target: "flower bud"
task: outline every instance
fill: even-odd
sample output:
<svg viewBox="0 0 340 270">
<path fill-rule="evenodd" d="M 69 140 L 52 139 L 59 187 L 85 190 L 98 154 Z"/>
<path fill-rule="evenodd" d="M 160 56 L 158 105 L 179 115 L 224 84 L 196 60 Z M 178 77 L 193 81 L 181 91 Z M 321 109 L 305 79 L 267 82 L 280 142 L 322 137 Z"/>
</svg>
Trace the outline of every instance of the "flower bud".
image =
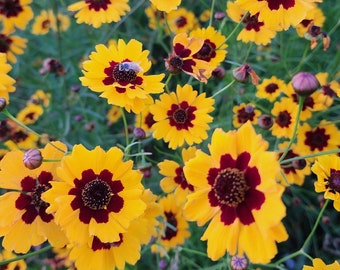
<svg viewBox="0 0 340 270">
<path fill-rule="evenodd" d="M 215 11 L 214 18 L 217 20 L 222 20 L 224 17 L 225 19 L 226 13 L 221 11 L 217 11 L 216 13 Z"/>
<path fill-rule="evenodd" d="M 7 104 L 7 102 L 5 98 L 0 98 L 0 113 L 2 111 L 6 108 Z"/>
<path fill-rule="evenodd" d="M 258 124 L 261 128 L 266 130 L 270 129 L 273 125 L 274 121 L 273 123 L 273 118 L 269 115 L 264 114 L 262 115 L 258 118 Z"/>
<path fill-rule="evenodd" d="M 133 132 L 135 139 L 140 140 L 145 139 L 146 135 L 145 131 L 141 128 L 135 128 L 133 131 Z"/>
<path fill-rule="evenodd" d="M 291 83 L 292 81 L 292 86 L 296 94 L 300 96 L 308 96 L 310 95 L 318 89 L 320 85 L 318 80 L 317 79 L 312 73 L 306 72 L 299 72 L 292 78 Z"/>
<path fill-rule="evenodd" d="M 23 160 L 25 167 L 32 170 L 38 168 L 42 163 L 43 158 L 39 149 L 29 149 L 24 153 Z"/>
<path fill-rule="evenodd" d="M 139 171 L 143 173 L 144 178 L 150 178 L 152 174 L 152 164 L 150 163 L 144 163 L 146 164 L 142 164 L 137 167 Z"/>
<path fill-rule="evenodd" d="M 252 84 L 256 85 L 258 84 L 260 79 L 256 73 L 251 67 L 249 64 L 246 63 L 241 66 L 233 70 L 233 77 L 239 82 L 244 83 L 248 83 L 250 75 L 252 82 Z"/>
<path fill-rule="evenodd" d="M 236 270 L 243 270 L 247 269 L 248 265 L 248 260 L 243 256 L 239 256 L 235 255 L 233 256 L 232 257 L 230 263 L 231 269 Z"/>
<path fill-rule="evenodd" d="M 300 160 L 296 160 L 292 161 L 292 165 L 294 169 L 301 170 L 305 168 L 307 164 L 306 160 L 304 159 L 298 159 Z"/>
<path fill-rule="evenodd" d="M 221 66 L 217 67 L 212 71 L 212 76 L 217 79 L 221 79 L 225 76 L 225 72 L 226 73 L 224 68 Z"/>
</svg>

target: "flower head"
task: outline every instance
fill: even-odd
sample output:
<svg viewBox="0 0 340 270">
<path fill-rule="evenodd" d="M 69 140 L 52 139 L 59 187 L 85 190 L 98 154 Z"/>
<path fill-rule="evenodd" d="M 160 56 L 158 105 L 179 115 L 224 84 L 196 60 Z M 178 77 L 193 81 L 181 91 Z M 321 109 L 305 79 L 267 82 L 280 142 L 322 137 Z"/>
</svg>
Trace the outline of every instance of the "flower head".
<svg viewBox="0 0 340 270">
<path fill-rule="evenodd" d="M 12 32 L 5 32 L 3 31 L 0 35 L 0 53 L 5 53 L 9 62 L 16 63 L 16 56 L 14 55 L 20 55 L 24 53 L 24 49 L 26 48 L 27 39 L 12 35 L 11 36 Z"/>
<path fill-rule="evenodd" d="M 286 85 L 284 81 L 274 76 L 272 76 L 272 77 L 268 79 L 268 78 L 263 79 L 262 83 L 258 85 L 257 84 L 257 89 L 256 96 L 260 98 L 266 99 L 271 102 L 275 100 L 279 97 L 281 93 L 285 93 L 286 91 Z"/>
<path fill-rule="evenodd" d="M 150 106 L 150 111 L 153 115 L 153 118 L 156 123 L 153 126 L 153 136 L 157 139 L 162 139 L 166 142 L 169 142 L 169 147 L 173 149 L 184 145 L 185 141 L 189 145 L 202 142 L 203 140 L 207 138 L 207 131 L 209 127 L 208 123 L 212 122 L 213 118 L 208 114 L 214 110 L 214 99 L 206 97 L 205 93 L 198 95 L 197 91 L 193 90 L 192 85 L 185 85 L 182 87 L 178 85 L 176 91 L 169 94 L 165 93 L 160 96 L 160 100 L 156 100 L 155 104 Z"/>
<path fill-rule="evenodd" d="M 176 34 L 189 32 L 190 31 L 194 29 L 198 26 L 198 21 L 194 13 L 184 8 L 180 8 L 171 11 L 167 14 L 166 18 L 166 22 L 170 29 L 172 33 Z M 168 2 L 170 1 L 165 1 Z"/>
<path fill-rule="evenodd" d="M 6 31 L 14 31 L 16 27 L 22 30 L 25 29 L 28 23 L 33 17 L 33 12 L 29 5 L 32 1 L 33 0 L 6 0 L 0 2 L 0 9 L 1 19 L 3 23 L 3 30 Z"/>
<path fill-rule="evenodd" d="M 258 110 L 254 108 L 256 107 L 252 104 L 247 104 L 243 103 L 241 104 L 233 107 L 233 113 L 234 111 L 233 120 L 233 126 L 235 127 L 239 127 L 243 124 L 247 122 L 248 120 L 253 124 L 257 124 L 259 115 L 260 117 L 261 112 Z"/>
<path fill-rule="evenodd" d="M 32 26 L 32 34 L 39 35 L 44 35 L 48 33 L 51 29 L 55 29 L 57 27 L 56 25 L 57 23 L 56 18 L 52 10 L 42 10 L 40 14 L 39 15 L 35 17 L 34 22 Z"/>
<path fill-rule="evenodd" d="M 146 104 L 151 104 L 153 101 L 151 94 L 163 92 L 163 83 L 160 83 L 164 76 L 163 74 L 155 75 L 144 75 L 151 67 L 151 62 L 147 57 L 150 51 L 142 50 L 142 43 L 134 39 L 126 43 L 120 38 L 116 47 L 114 44 L 107 47 L 101 44 L 96 46 L 96 51 L 90 54 L 90 60 L 83 62 L 83 69 L 84 77 L 79 78 L 83 85 L 88 87 L 93 91 L 102 93 L 100 96 L 106 98 L 110 104 L 125 108 L 129 112 L 139 113 L 145 108 Z"/>
<path fill-rule="evenodd" d="M 5 99 L 8 104 L 9 100 L 9 93 L 14 92 L 15 90 L 15 85 L 14 87 L 15 80 L 7 74 L 12 69 L 11 65 L 7 63 L 7 57 L 5 53 L 0 53 L 0 74 L 1 78 L 0 85 L 0 96 Z"/>
<path fill-rule="evenodd" d="M 201 239 L 207 241 L 207 254 L 211 259 L 216 260 L 222 257 L 226 251 L 230 254 L 239 256 L 245 254 L 252 263 L 265 263 L 270 261 L 277 252 L 276 243 L 286 240 L 288 236 L 281 220 L 285 215 L 285 207 L 281 199 L 283 188 L 275 182 L 275 177 L 279 170 L 279 164 L 275 153 L 266 151 L 269 144 L 256 134 L 250 122 L 246 122 L 239 130 L 226 132 L 217 128 L 213 133 L 209 147 L 210 155 L 198 150 L 195 157 L 189 160 L 184 167 L 184 173 L 188 182 L 194 186 L 194 192 L 188 195 L 184 210 L 188 220 L 197 222 L 199 226 L 209 223 Z M 221 239 L 221 235 L 227 235 L 227 239 Z M 275 215 L 270 214 L 275 210 Z"/>
</svg>

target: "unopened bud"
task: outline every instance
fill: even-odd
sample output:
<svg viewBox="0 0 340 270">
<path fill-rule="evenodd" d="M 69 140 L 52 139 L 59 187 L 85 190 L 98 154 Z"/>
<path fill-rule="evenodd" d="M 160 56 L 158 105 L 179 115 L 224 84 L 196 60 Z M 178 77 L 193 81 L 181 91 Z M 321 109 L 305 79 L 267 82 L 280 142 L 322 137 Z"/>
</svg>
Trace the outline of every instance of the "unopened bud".
<svg viewBox="0 0 340 270">
<path fill-rule="evenodd" d="M 225 72 L 226 73 L 224 68 L 221 66 L 217 67 L 212 71 L 212 76 L 217 79 L 221 79 L 225 76 Z"/>
<path fill-rule="evenodd" d="M 152 170 L 152 164 L 150 163 L 146 163 L 144 164 L 143 164 L 139 166 L 138 167 L 139 171 L 143 173 L 144 178 L 150 178 L 152 174 L 151 168 Z"/>
<path fill-rule="evenodd" d="M 0 113 L 2 111 L 6 108 L 7 104 L 7 102 L 5 98 L 0 98 Z"/>
<path fill-rule="evenodd" d="M 231 269 L 236 270 L 243 270 L 247 269 L 248 265 L 248 260 L 243 256 L 239 256 L 235 255 L 233 256 L 232 257 L 230 263 Z"/>
<path fill-rule="evenodd" d="M 300 160 L 296 160 L 292 161 L 292 165 L 294 169 L 301 170 L 305 168 L 307 164 L 306 160 L 304 159 L 298 159 Z"/>
<path fill-rule="evenodd" d="M 221 11 L 217 11 L 214 15 L 214 18 L 217 20 L 223 20 L 221 19 L 225 18 L 226 15 L 227 14 Z"/>
<path fill-rule="evenodd" d="M 38 168 L 42 163 L 43 158 L 41 154 L 40 150 L 36 149 L 29 149 L 24 153 L 23 160 L 25 167 L 32 170 Z"/>
<path fill-rule="evenodd" d="M 308 96 L 310 95 L 318 89 L 320 85 L 318 80 L 317 79 L 312 73 L 306 72 L 298 72 L 292 79 L 292 86 L 296 94 L 300 96 Z"/>
<path fill-rule="evenodd" d="M 140 140 L 145 139 L 146 135 L 145 131 L 141 128 L 135 128 L 133 131 L 134 137 L 138 140 Z"/>
<path fill-rule="evenodd" d="M 260 79 L 256 73 L 251 67 L 249 64 L 246 63 L 241 66 L 233 70 L 233 77 L 239 82 L 244 83 L 248 83 L 250 75 L 252 82 L 252 84 L 256 85 L 258 84 Z"/>
<path fill-rule="evenodd" d="M 263 129 L 267 130 L 271 128 L 272 127 L 274 122 L 272 117 L 269 115 L 264 114 L 262 115 L 258 118 L 258 125 Z"/>
</svg>

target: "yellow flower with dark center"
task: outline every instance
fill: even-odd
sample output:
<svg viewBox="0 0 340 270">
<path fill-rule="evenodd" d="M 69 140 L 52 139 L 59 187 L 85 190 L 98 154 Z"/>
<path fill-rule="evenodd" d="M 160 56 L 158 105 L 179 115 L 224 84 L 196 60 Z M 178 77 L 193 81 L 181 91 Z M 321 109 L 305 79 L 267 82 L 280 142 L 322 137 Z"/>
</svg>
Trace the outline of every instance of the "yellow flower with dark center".
<svg viewBox="0 0 340 270">
<path fill-rule="evenodd" d="M 284 190 L 282 186 L 276 183 L 275 179 L 280 167 L 275 153 L 267 151 L 269 145 L 255 131 L 249 121 L 236 131 L 225 132 L 219 128 L 213 132 L 208 155 L 199 149 L 194 157 L 185 163 L 184 172 L 187 181 L 194 186 L 194 192 L 188 195 L 184 209 L 187 220 L 197 222 L 200 227 L 209 222 L 201 240 L 207 240 L 207 255 L 213 260 L 218 260 L 227 252 L 231 255 L 241 256 L 245 254 L 252 263 L 267 263 L 274 257 L 277 252 L 276 242 L 286 241 L 288 235 L 281 221 L 285 216 L 285 207 L 281 199 L 282 194 Z"/>
<path fill-rule="evenodd" d="M 156 242 L 151 248 L 152 252 L 156 252 L 163 256 L 171 249 L 184 244 L 185 240 L 190 236 L 189 225 L 185 218 L 183 214 L 183 205 L 178 205 L 173 194 L 168 194 L 167 196 L 160 199 L 159 204 L 163 210 L 161 217 L 163 218 L 158 235 Z"/>
<path fill-rule="evenodd" d="M 24 124 L 31 124 L 35 123 L 42 114 L 43 114 L 44 110 L 42 106 L 31 103 L 29 103 L 26 107 L 19 111 L 16 117 L 17 117 L 18 120 Z"/>
<path fill-rule="evenodd" d="M 337 155 L 322 155 L 317 157 L 315 162 L 311 168 L 313 173 L 317 175 L 317 180 L 314 184 L 316 192 L 324 192 L 324 198 L 329 199 L 335 201 L 333 202 L 334 208 L 338 211 L 340 211 L 340 157 Z"/>
<path fill-rule="evenodd" d="M 317 5 L 313 3 L 313 8 L 309 10 L 308 11 L 305 17 L 299 24 L 295 26 L 296 31 L 299 36 L 302 37 L 306 34 L 310 25 L 312 24 L 314 25 L 322 28 L 323 24 L 325 20 L 325 17 L 322 11 Z"/>
<path fill-rule="evenodd" d="M 312 3 L 317 2 L 322 2 L 322 0 L 293 0 L 295 1 L 287 0 L 236 0 L 236 3 L 243 9 L 250 12 L 251 17 L 258 14 L 258 19 L 263 22 L 270 28 L 276 30 L 287 30 L 291 26 L 295 26 L 299 24 L 306 16 L 307 12 L 313 8 Z"/>
<path fill-rule="evenodd" d="M 2 267 L 8 270 L 25 270 L 27 269 L 27 265 L 26 264 L 24 259 L 20 260 L 14 261 L 5 265 L 2 265 Z M 3 261 L 15 258 L 17 255 L 5 249 L 3 249 L 0 255 L 0 261 Z"/>
<path fill-rule="evenodd" d="M 143 187 L 141 183 L 142 174 L 138 171 L 132 169 L 133 163 L 131 160 L 123 162 L 123 152 L 116 147 L 111 148 L 106 152 L 99 146 L 92 150 L 87 150 L 83 145 L 75 145 L 71 154 L 64 157 L 61 161 L 61 165 L 57 171 L 60 181 L 51 181 L 51 188 L 43 194 L 43 199 L 49 203 L 48 213 L 55 213 L 55 219 L 65 232 L 70 242 L 82 245 L 87 244 L 91 236 L 96 236 L 99 242 L 107 243 L 120 241 L 120 235 L 126 232 L 133 220 L 142 215 L 145 210 L 145 204 L 141 198 Z"/>
<path fill-rule="evenodd" d="M 326 72 L 321 72 L 315 75 L 320 84 L 321 88 L 321 94 L 325 97 L 324 104 L 326 107 L 330 107 L 333 103 L 335 97 L 340 97 L 340 82 L 335 81 L 337 80 L 332 80 L 329 78 L 329 74 Z"/>
<path fill-rule="evenodd" d="M 313 259 L 312 264 L 313 262 L 313 266 L 308 266 L 304 265 L 302 270 L 338 270 L 340 269 L 340 265 L 338 261 L 334 261 L 334 263 L 326 265 L 320 258 L 315 258 L 317 259 Z"/>
<path fill-rule="evenodd" d="M 204 39 L 203 45 L 200 50 L 193 55 L 193 59 L 199 59 L 208 62 L 211 66 L 214 70 L 225 58 L 227 53 L 226 49 L 228 44 L 225 44 L 226 39 L 227 38 L 217 31 L 212 27 L 210 26 L 207 28 L 203 28 L 197 29 L 191 32 L 189 36 L 191 37 Z"/>
<path fill-rule="evenodd" d="M 171 160 L 165 160 L 157 164 L 160 170 L 159 173 L 165 177 L 160 181 L 160 185 L 162 189 L 165 193 L 169 193 L 174 192 L 174 197 L 178 205 L 183 205 L 186 199 L 186 195 L 194 191 L 193 186 L 188 183 L 184 175 L 183 169 L 183 165 L 181 165 L 175 161 Z M 191 147 L 182 150 L 182 163 L 184 164 L 190 159 L 194 157 L 196 152 L 196 147 Z"/>
<path fill-rule="evenodd" d="M 151 5 L 145 9 L 145 13 L 147 16 L 149 20 L 148 26 L 152 29 L 157 29 L 164 26 L 165 22 L 165 16 L 163 11 L 159 11 L 154 5 Z"/>
<path fill-rule="evenodd" d="M 268 79 L 268 78 L 263 79 L 262 83 L 258 85 L 257 84 L 257 89 L 256 96 L 260 98 L 266 99 L 271 102 L 275 101 L 280 95 L 281 93 L 285 93 L 286 91 L 286 85 L 284 81 L 274 76 L 272 76 L 272 77 Z"/>
<path fill-rule="evenodd" d="M 144 110 L 138 114 L 136 114 L 135 123 L 135 127 L 137 127 L 143 129 L 146 133 L 146 135 L 150 135 L 153 131 L 153 129 L 152 127 L 155 122 L 153 118 L 153 114 L 150 111 L 150 105 L 147 105 Z"/>
<path fill-rule="evenodd" d="M 84 1 L 79 1 L 75 3 L 68 6 L 68 10 L 71 11 L 76 12 L 75 17 L 77 19 L 77 23 L 79 24 L 83 23 L 91 25 L 95 28 L 99 28 L 104 23 L 118 22 L 126 13 L 126 12 L 130 11 L 130 7 L 128 4 L 128 0 L 82 0 Z"/>
<path fill-rule="evenodd" d="M 184 8 L 179 8 L 179 9 L 171 11 L 167 14 L 166 18 L 166 22 L 172 33 L 177 34 L 182 33 L 186 33 L 197 28 L 199 24 L 197 19 L 194 13 Z"/>
<path fill-rule="evenodd" d="M 255 105 L 242 103 L 242 104 L 234 106 L 233 109 L 233 114 L 234 112 L 233 119 L 233 126 L 235 127 L 239 127 L 243 124 L 249 121 L 253 124 L 257 124 L 258 120 L 258 118 L 261 114 L 261 112 L 255 108 Z"/>
<path fill-rule="evenodd" d="M 5 33 L 7 32 L 3 32 L 1 33 L 0 34 L 0 53 L 5 53 L 9 62 L 16 63 L 16 60 L 17 62 L 15 55 L 20 55 L 24 53 L 24 49 L 26 48 L 27 39 L 22 38 L 18 36 L 15 36 L 11 35 L 11 32 Z"/>
<path fill-rule="evenodd" d="M 47 93 L 40 89 L 38 89 L 32 94 L 28 102 L 27 101 L 27 105 L 30 103 L 37 105 L 40 105 L 46 108 L 48 107 L 50 103 L 51 95 L 50 93 Z"/>
<path fill-rule="evenodd" d="M 50 30 L 51 29 L 56 29 L 56 18 L 52 10 L 42 10 L 40 14 L 39 15 L 35 17 L 31 32 L 36 35 L 43 35 L 47 34 Z"/>
<path fill-rule="evenodd" d="M 173 10 L 176 10 L 179 5 L 181 4 L 181 0 L 170 0 L 166 1 L 162 0 L 150 0 L 150 1 L 158 10 L 163 11 L 167 13 L 168 13 Z"/>
<path fill-rule="evenodd" d="M 79 78 L 83 85 L 89 87 L 92 91 L 101 92 L 100 96 L 106 98 L 110 104 L 125 108 L 129 112 L 139 113 L 145 108 L 146 104 L 154 103 L 151 94 L 160 93 L 164 91 L 164 85 L 161 81 L 165 74 L 153 75 L 144 75 L 151 67 L 151 62 L 147 57 L 150 51 L 142 50 L 142 43 L 134 39 L 126 43 L 120 38 L 116 47 L 114 44 L 107 47 L 102 44 L 96 46 L 96 51 L 91 53 L 88 60 L 83 63 L 83 71 L 84 77 Z"/>
<path fill-rule="evenodd" d="M 114 123 L 118 122 L 118 121 L 121 117 L 122 116 L 122 112 L 121 108 L 120 108 L 116 106 L 112 106 L 107 113 L 106 117 L 108 121 L 108 125 L 114 124 Z"/>
<path fill-rule="evenodd" d="M 284 98 L 279 102 L 275 102 L 274 105 L 273 109 L 271 110 L 271 114 L 275 117 L 273 125 L 271 129 L 272 134 L 278 138 L 287 137 L 285 138 L 290 138 L 292 137 L 294 128 L 298 106 L 291 101 L 291 100 L 287 98 L 285 100 Z"/>
<path fill-rule="evenodd" d="M 15 91 L 15 80 L 7 74 L 11 71 L 12 68 L 11 65 L 7 63 L 7 58 L 5 53 L 0 53 L 0 79 L 1 77 L 0 84 L 0 96 L 5 99 L 8 103 L 9 101 L 9 93 L 11 93 Z"/>
<path fill-rule="evenodd" d="M 275 29 L 269 28 L 265 22 L 259 18 L 259 13 L 252 14 L 248 13 L 242 22 L 244 25 L 244 27 L 238 35 L 237 40 L 240 40 L 245 43 L 252 42 L 258 45 L 266 45 L 271 42 L 271 39 L 275 38 L 276 33 Z M 227 6 L 227 13 L 230 18 L 236 22 L 240 22 L 243 17 L 247 11 L 243 9 L 235 2 L 235 3 L 228 1 Z"/>
<path fill-rule="evenodd" d="M 3 32 L 11 32 L 18 28 L 22 30 L 25 29 L 28 23 L 33 17 L 33 12 L 29 5 L 33 0 L 5 0 L 0 2 L 0 12 L 1 16 L 0 19 L 3 23 Z"/>
<path fill-rule="evenodd" d="M 57 24 L 60 24 L 58 29 L 58 25 L 54 28 L 53 29 L 56 33 L 59 29 L 60 32 L 64 32 L 67 31 L 70 25 L 70 20 L 69 16 L 65 15 L 61 13 L 57 13 Z"/>
<path fill-rule="evenodd" d="M 309 124 L 305 123 L 299 127 L 297 135 L 297 146 L 299 151 L 304 155 L 310 154 L 318 152 L 330 150 L 337 149 L 339 144 L 338 136 L 339 132 L 338 128 L 332 123 L 325 120 L 322 120 L 318 126 L 312 128 Z"/>
<path fill-rule="evenodd" d="M 18 253 L 27 253 L 31 247 L 44 243 L 47 239 L 54 247 L 62 247 L 68 243 L 66 236 L 56 224 L 53 215 L 47 212 L 48 203 L 42 198 L 42 194 L 51 187 L 50 183 L 56 179 L 55 171 L 60 159 L 64 156 L 66 149 L 64 144 L 54 141 L 53 146 L 49 144 L 43 149 L 41 149 L 41 153 L 44 158 L 50 160 L 57 160 L 54 162 L 43 162 L 41 166 L 33 170 L 26 168 L 23 161 L 24 153 L 17 150 L 7 153 L 0 163 L 0 188 L 11 190 L 0 196 L 0 212 L 1 216 L 0 227 L 0 235 L 4 236 L 2 244 L 6 249 L 14 251 Z M 54 146 L 58 147 L 57 150 Z"/>
<path fill-rule="evenodd" d="M 169 142 L 169 148 L 174 149 L 183 146 L 185 142 L 189 145 L 196 143 L 200 143 L 208 137 L 207 130 L 208 132 L 209 127 L 208 123 L 212 122 L 213 118 L 208 114 L 214 110 L 214 99 L 206 97 L 205 93 L 198 95 L 198 92 L 194 90 L 191 85 L 185 85 L 182 87 L 178 84 L 176 91 L 177 92 L 165 93 L 160 96 L 160 100 L 156 100 L 155 104 L 150 106 L 150 112 L 153 114 L 153 118 L 156 123 L 152 127 L 154 131 L 153 134 L 154 138 L 158 139 L 162 139 L 166 142 Z"/>
</svg>

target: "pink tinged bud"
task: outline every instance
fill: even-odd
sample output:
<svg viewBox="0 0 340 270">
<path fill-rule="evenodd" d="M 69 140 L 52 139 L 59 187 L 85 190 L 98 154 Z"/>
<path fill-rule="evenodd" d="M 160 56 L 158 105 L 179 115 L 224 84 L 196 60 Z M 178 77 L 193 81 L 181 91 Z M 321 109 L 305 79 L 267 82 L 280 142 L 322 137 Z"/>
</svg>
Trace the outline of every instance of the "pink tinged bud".
<svg viewBox="0 0 340 270">
<path fill-rule="evenodd" d="M 226 73 L 224 68 L 220 66 L 218 67 L 216 67 L 212 72 L 212 76 L 217 79 L 221 79 L 225 76 L 225 72 Z"/>
<path fill-rule="evenodd" d="M 233 77 L 239 82 L 244 83 L 248 83 L 249 79 L 250 76 L 253 85 L 257 85 L 258 84 L 260 79 L 256 73 L 251 67 L 249 64 L 246 63 L 241 66 L 233 70 Z"/>
<path fill-rule="evenodd" d="M 217 20 L 222 20 L 226 15 L 226 13 L 219 11 L 218 11 L 214 14 L 214 18 Z"/>
<path fill-rule="evenodd" d="M 270 129 L 273 125 L 273 118 L 269 115 L 264 114 L 262 115 L 258 118 L 258 124 L 261 128 L 266 130 Z"/>
<path fill-rule="evenodd" d="M 32 170 L 38 168 L 42 164 L 43 158 L 41 154 L 40 150 L 36 149 L 29 149 L 24 153 L 23 160 L 25 167 Z"/>
<path fill-rule="evenodd" d="M 135 139 L 140 140 L 145 139 L 146 135 L 145 131 L 141 128 L 135 128 L 133 131 L 133 132 Z"/>
<path fill-rule="evenodd" d="M 310 95 L 318 89 L 320 85 L 318 80 L 317 79 L 312 73 L 306 72 L 298 72 L 292 79 L 292 86 L 296 94 L 302 96 L 308 96 Z"/>
</svg>

